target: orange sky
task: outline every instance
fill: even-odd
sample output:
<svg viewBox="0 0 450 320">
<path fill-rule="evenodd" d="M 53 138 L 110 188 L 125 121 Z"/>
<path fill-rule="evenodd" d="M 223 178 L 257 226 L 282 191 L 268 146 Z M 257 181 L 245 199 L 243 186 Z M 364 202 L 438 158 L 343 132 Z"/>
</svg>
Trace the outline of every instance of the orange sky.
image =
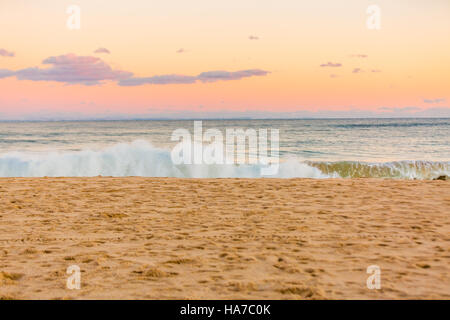
<svg viewBox="0 0 450 320">
<path fill-rule="evenodd" d="M 138 0 L 112 3 L 98 0 L 51 1 L 2 0 L 0 4 L 0 20 L 2 24 L 0 40 L 0 119 L 33 119 L 41 115 L 70 118 L 89 115 L 136 115 L 153 117 L 196 113 L 220 115 L 246 113 L 318 112 L 322 115 L 343 111 L 381 112 L 412 109 L 413 114 L 427 110 L 450 114 L 450 0 L 400 0 L 396 1 L 382 0 L 371 1 L 359 0 L 338 1 L 330 0 L 302 1 L 297 0 L 221 1 L 150 1 Z M 118 70 L 133 74 L 132 79 L 168 75 L 180 75 L 193 77 L 192 83 L 123 85 L 117 75 Z M 381 30 L 371 30 L 366 27 L 367 7 L 375 3 L 381 10 Z M 81 8 L 80 30 L 68 30 L 66 9 L 73 3 Z M 232 79 L 214 78 L 215 82 L 202 82 L 201 72 L 228 71 Z M 99 71 L 88 63 L 80 67 L 79 57 L 94 56 L 106 69 Z M 100 77 L 94 84 L 79 80 L 79 75 L 73 75 L 74 70 Z M 70 63 L 42 63 L 46 59 L 60 56 Z M 233 73 L 241 70 L 252 70 L 252 76 Z M 110 53 L 93 53 L 100 47 L 107 49 Z M 7 70 L 11 75 L 2 77 L 2 70 Z M 38 68 L 30 75 L 26 68 Z M 336 66 L 325 66 L 329 62 Z"/>
</svg>

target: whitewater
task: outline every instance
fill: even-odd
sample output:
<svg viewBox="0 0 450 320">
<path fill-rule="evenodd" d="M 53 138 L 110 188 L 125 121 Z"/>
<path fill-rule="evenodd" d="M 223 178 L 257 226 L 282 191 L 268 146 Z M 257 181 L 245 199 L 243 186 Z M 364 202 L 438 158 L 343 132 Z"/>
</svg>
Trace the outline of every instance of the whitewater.
<svg viewBox="0 0 450 320">
<path fill-rule="evenodd" d="M 260 173 L 261 165 L 209 165 L 205 164 L 191 165 L 173 165 L 171 158 L 170 150 L 156 147 L 144 140 L 137 140 L 130 143 L 121 143 L 99 150 L 86 149 L 81 151 L 40 153 L 10 152 L 0 156 L 0 177 L 58 177 L 127 176 L 160 177 L 196 178 L 258 178 L 262 177 Z M 352 162 L 348 161 L 334 162 L 313 162 L 289 157 L 281 160 L 278 172 L 273 178 L 361 178 L 359 177 L 418 179 L 432 179 L 444 175 L 450 175 L 450 162 L 406 161 L 378 163 Z"/>
</svg>

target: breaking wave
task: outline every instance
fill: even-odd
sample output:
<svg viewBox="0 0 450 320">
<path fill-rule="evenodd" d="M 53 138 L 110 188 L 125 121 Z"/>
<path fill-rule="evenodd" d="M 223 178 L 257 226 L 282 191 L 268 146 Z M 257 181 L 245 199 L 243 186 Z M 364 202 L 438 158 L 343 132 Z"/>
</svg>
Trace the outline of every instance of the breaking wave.
<svg viewBox="0 0 450 320">
<path fill-rule="evenodd" d="M 20 152 L 5 153 L 0 155 L 0 177 L 52 177 L 111 176 L 177 177 L 194 178 L 260 178 L 262 165 L 173 165 L 169 150 L 154 147 L 146 141 L 139 140 L 131 143 L 122 143 L 100 150 L 93 150 L 89 149 L 73 152 L 28 153 Z M 269 177 L 290 178 L 349 178 L 364 177 L 387 178 L 420 179 L 432 179 L 442 175 L 450 176 L 450 162 L 439 162 L 407 161 L 384 163 L 340 162 L 306 162 L 295 159 L 286 159 L 280 163 L 278 174 Z"/>
<path fill-rule="evenodd" d="M 307 162 L 312 166 L 319 169 L 324 175 L 337 175 L 343 178 L 387 178 L 410 179 L 431 180 L 443 175 L 450 176 L 450 162 L 413 161 L 400 161 L 380 163 L 352 162 L 348 161 L 343 161 L 339 162 Z"/>
</svg>

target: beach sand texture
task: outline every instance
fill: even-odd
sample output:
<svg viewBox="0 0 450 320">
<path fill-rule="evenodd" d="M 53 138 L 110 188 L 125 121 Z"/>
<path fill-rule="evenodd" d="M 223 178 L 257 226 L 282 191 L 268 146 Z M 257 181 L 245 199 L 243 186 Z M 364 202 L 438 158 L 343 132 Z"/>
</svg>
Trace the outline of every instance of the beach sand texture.
<svg viewBox="0 0 450 320">
<path fill-rule="evenodd" d="M 0 298 L 5 299 L 335 299 L 417 299 L 427 298 L 450 299 L 450 182 L 360 179 L 191 179 L 130 177 L 124 178 L 95 177 L 89 178 L 0 178 Z M 81 290 L 66 289 L 66 268 L 77 264 L 81 270 Z M 371 264 L 381 267 L 381 290 L 369 290 L 366 285 L 367 269 Z"/>
</svg>

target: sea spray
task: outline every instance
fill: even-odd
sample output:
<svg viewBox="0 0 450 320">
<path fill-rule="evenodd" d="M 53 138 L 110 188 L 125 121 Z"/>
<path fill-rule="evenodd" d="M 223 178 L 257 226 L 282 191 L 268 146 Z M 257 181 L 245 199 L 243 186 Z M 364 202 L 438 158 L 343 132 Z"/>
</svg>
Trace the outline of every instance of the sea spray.
<svg viewBox="0 0 450 320">
<path fill-rule="evenodd" d="M 261 164 L 245 165 L 224 165 L 212 164 L 174 165 L 171 160 L 170 149 L 157 148 L 145 140 L 137 140 L 131 143 L 119 143 L 100 150 L 86 149 L 79 151 L 52 152 L 48 153 L 14 152 L 0 154 L 0 177 L 40 177 L 47 176 L 52 177 L 65 176 L 69 177 L 110 176 L 174 177 L 187 178 L 261 178 Z M 280 159 L 280 166 L 277 174 L 273 178 L 371 178 L 434 179 L 442 175 L 450 176 L 450 162 L 414 161 L 403 161 L 380 163 L 352 162 L 347 161 L 333 162 L 318 162 L 306 161 L 293 157 Z"/>
<path fill-rule="evenodd" d="M 88 149 L 74 152 L 28 153 L 17 152 L 0 155 L 0 177 L 40 177 L 47 176 L 51 177 L 66 176 L 70 177 L 91 176 L 134 176 L 157 177 L 204 178 L 261 178 L 262 164 L 247 165 L 209 164 L 176 165 L 172 163 L 170 150 L 154 147 L 149 142 L 142 140 L 137 140 L 131 143 L 120 143 L 101 150 Z M 285 163 L 277 176 L 286 178 L 297 177 L 322 178 L 328 177 L 321 173 L 319 169 L 310 166 L 306 164 L 290 160 Z"/>
</svg>

